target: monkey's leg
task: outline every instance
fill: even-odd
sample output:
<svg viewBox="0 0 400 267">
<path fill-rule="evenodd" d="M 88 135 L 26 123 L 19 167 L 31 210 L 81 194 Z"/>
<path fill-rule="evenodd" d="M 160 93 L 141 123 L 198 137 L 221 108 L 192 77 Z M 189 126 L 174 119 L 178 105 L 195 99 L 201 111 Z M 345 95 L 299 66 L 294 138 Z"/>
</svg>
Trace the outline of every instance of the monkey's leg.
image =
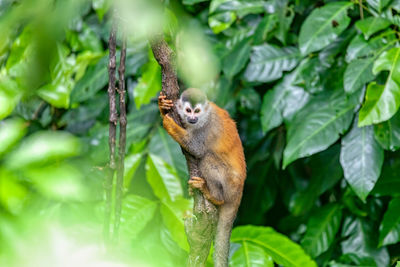
<svg viewBox="0 0 400 267">
<path fill-rule="evenodd" d="M 216 186 L 212 183 L 206 183 L 206 182 L 203 178 L 197 177 L 191 177 L 189 181 L 188 182 L 191 188 L 195 188 L 200 190 L 207 199 L 215 205 L 219 206 L 220 205 L 224 204 L 224 201 L 222 196 L 222 192 L 220 191 L 216 188 L 213 187 Z"/>
</svg>

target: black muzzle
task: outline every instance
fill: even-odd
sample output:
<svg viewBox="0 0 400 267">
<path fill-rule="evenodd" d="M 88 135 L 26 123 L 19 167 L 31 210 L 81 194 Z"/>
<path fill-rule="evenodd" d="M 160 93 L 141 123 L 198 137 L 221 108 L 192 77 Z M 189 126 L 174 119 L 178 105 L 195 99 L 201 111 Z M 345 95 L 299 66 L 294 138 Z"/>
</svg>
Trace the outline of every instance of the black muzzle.
<svg viewBox="0 0 400 267">
<path fill-rule="evenodd" d="M 188 116 L 187 120 L 189 123 L 194 124 L 198 121 L 198 118 L 196 117 L 191 117 L 193 118 L 189 117 Z"/>
</svg>

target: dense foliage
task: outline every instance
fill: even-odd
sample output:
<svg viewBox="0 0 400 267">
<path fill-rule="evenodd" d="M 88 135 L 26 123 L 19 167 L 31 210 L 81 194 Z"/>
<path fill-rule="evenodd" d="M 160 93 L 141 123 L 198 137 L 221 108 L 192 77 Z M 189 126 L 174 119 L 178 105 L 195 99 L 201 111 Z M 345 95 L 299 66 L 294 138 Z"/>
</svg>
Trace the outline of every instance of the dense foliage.
<svg viewBox="0 0 400 267">
<path fill-rule="evenodd" d="M 291 0 L 192 0 L 166 1 L 164 30 L 171 45 L 177 50 L 179 73 L 183 86 L 197 86 L 207 91 L 211 100 L 228 110 L 237 123 L 245 150 L 248 172 L 243 199 L 231 240 L 231 266 L 305 266 L 394 266 L 400 257 L 400 112 L 400 49 L 399 44 L 400 0 L 333 1 Z M 104 208 L 104 169 L 108 160 L 107 44 L 111 21 L 110 3 L 104 0 L 82 1 L 39 0 L 35 1 L 2 0 L 0 6 L 0 128 L 0 266 L 129 266 L 184 266 L 188 250 L 182 218 L 190 215 L 191 201 L 187 193 L 187 171 L 185 161 L 177 144 L 163 131 L 155 99 L 161 88 L 160 69 L 138 27 L 151 25 L 160 14 L 148 11 L 150 1 L 130 1 L 142 9 L 120 11 L 122 20 L 134 28 L 128 38 L 127 65 L 128 110 L 127 152 L 120 240 L 106 257 L 101 249 Z"/>
</svg>

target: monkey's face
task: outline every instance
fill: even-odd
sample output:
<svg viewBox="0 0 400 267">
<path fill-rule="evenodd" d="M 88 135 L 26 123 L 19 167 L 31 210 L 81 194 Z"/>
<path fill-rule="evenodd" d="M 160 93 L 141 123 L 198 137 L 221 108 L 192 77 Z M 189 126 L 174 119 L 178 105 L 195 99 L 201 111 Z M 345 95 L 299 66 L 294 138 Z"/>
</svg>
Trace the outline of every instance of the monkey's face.
<svg viewBox="0 0 400 267">
<path fill-rule="evenodd" d="M 208 101 L 207 101 L 203 103 L 193 103 L 193 104 L 187 101 L 183 101 L 181 98 L 178 102 L 178 112 L 180 116 L 182 121 L 186 127 L 198 128 L 203 126 L 207 119 L 208 112 L 209 110 L 209 106 Z"/>
</svg>

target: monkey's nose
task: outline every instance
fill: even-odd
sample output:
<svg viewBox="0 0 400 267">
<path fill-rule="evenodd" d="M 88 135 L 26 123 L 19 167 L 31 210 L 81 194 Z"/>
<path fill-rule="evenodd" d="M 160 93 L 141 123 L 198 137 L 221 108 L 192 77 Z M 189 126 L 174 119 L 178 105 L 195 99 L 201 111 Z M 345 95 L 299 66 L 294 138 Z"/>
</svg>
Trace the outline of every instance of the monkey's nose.
<svg viewBox="0 0 400 267">
<path fill-rule="evenodd" d="M 199 120 L 197 119 L 199 118 L 195 117 L 190 118 L 192 117 L 188 117 L 188 119 L 187 119 L 189 123 L 194 124 Z"/>
</svg>

